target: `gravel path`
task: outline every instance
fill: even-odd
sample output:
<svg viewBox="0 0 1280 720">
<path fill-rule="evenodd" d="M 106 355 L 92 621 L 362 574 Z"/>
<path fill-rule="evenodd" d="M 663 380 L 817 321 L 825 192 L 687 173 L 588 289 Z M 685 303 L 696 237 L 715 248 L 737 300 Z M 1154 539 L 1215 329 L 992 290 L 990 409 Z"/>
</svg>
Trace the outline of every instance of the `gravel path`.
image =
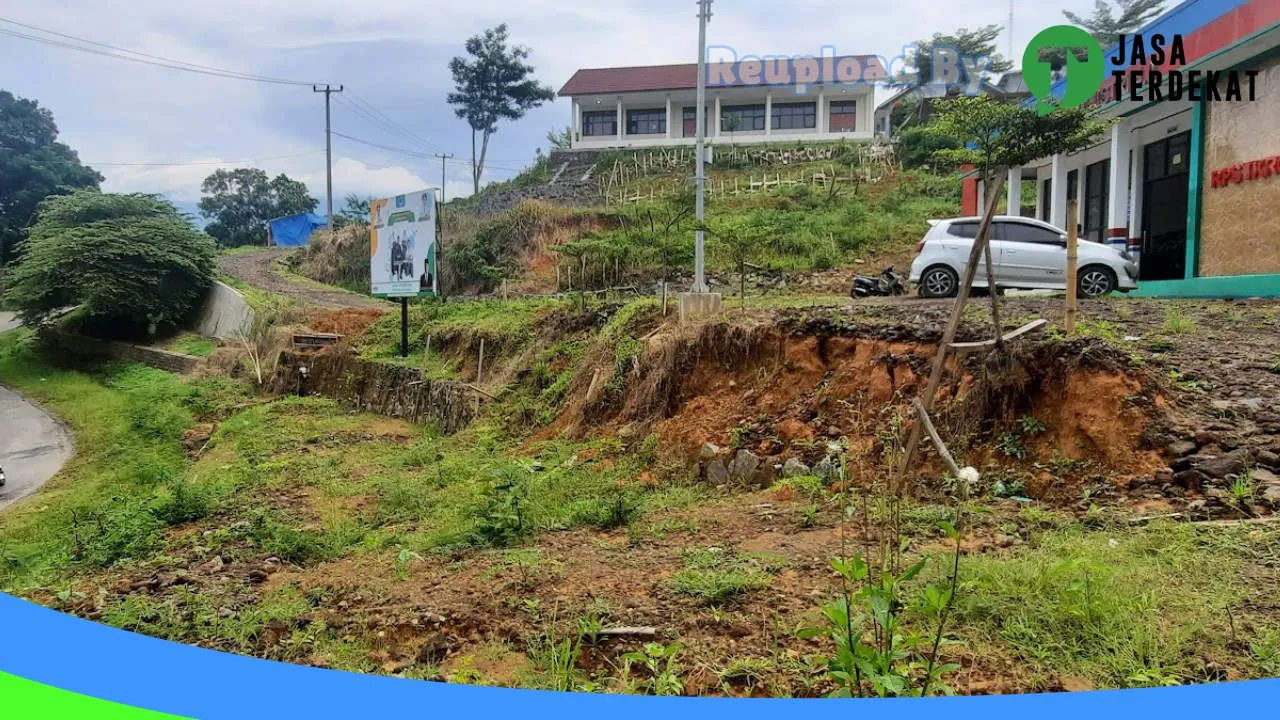
<svg viewBox="0 0 1280 720">
<path fill-rule="evenodd" d="M 220 255 L 217 259 L 217 265 L 224 272 L 241 281 L 265 291 L 288 296 L 308 305 L 325 308 L 370 307 L 386 307 L 387 303 L 339 289 L 301 283 L 289 279 L 277 273 L 275 265 L 280 260 L 288 256 L 294 250 L 285 248 L 275 248 L 254 252 Z"/>
</svg>

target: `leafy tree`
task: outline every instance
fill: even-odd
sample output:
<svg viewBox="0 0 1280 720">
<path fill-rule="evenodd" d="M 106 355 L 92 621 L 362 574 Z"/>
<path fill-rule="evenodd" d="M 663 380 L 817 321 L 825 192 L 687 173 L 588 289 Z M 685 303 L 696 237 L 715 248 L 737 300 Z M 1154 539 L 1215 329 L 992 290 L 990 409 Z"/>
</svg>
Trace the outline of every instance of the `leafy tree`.
<svg viewBox="0 0 1280 720">
<path fill-rule="evenodd" d="M 572 128 L 567 126 L 560 130 L 548 130 L 546 138 L 552 151 L 563 150 L 570 150 L 572 143 Z"/>
<path fill-rule="evenodd" d="M 1087 16 L 1064 10 L 1063 14 L 1071 23 L 1085 29 L 1105 48 L 1116 42 L 1118 35 L 1133 33 L 1159 15 L 1163 11 L 1164 0 L 1114 0 L 1114 3 L 1103 0 L 1095 0 L 1093 13 Z"/>
<path fill-rule="evenodd" d="M 41 108 L 35 100 L 19 98 L 7 91 L 0 90 L 0 267 L 12 258 L 25 230 L 34 220 L 38 204 L 50 195 L 70 193 L 76 189 L 97 188 L 103 179 L 96 171 L 81 164 L 76 152 L 57 140 L 58 130 L 51 112 L 46 108 Z"/>
<path fill-rule="evenodd" d="M 508 46 L 508 30 L 505 23 L 468 39 L 464 47 L 471 58 L 454 57 L 449 64 L 456 88 L 447 96 L 448 103 L 455 106 L 456 116 L 466 120 L 471 129 L 472 141 L 472 170 L 474 191 L 478 194 L 490 140 L 501 120 L 518 120 L 528 111 L 554 99 L 556 93 L 549 87 L 538 83 L 532 76 L 534 68 L 524 62 L 532 52 L 524 46 Z M 480 134 L 480 147 L 477 155 L 476 134 Z"/>
<path fill-rule="evenodd" d="M 1107 129 L 1108 123 L 1093 119 L 1086 108 L 1057 108 L 1043 116 L 1035 109 L 1000 103 L 987 96 L 957 98 L 940 103 L 938 117 L 928 126 L 938 137 L 952 140 L 958 147 L 939 151 L 935 154 L 938 159 L 958 164 L 973 164 L 984 177 L 1003 176 L 1008 169 L 1024 165 L 1036 159 L 1060 153 L 1076 152 L 1092 145 L 1095 137 Z"/>
<path fill-rule="evenodd" d="M 202 188 L 204 195 L 199 202 L 200 214 L 211 221 L 204 229 L 224 247 L 264 243 L 267 222 L 272 219 L 316 210 L 318 200 L 309 195 L 306 185 L 283 174 L 270 179 L 264 171 L 254 168 L 239 168 L 232 170 L 219 169 L 203 181 Z"/>
<path fill-rule="evenodd" d="M 1162 13 L 1165 0 L 1115 0 L 1114 4 L 1105 0 L 1095 0 L 1094 12 L 1086 17 L 1064 9 L 1063 14 L 1071 23 L 1088 31 L 1104 49 L 1115 43 L 1119 35 L 1133 33 Z M 1041 59 L 1049 63 L 1055 72 L 1061 70 L 1066 64 L 1064 48 L 1046 48 L 1040 54 Z M 1077 52 L 1077 57 L 1082 61 L 1087 59 L 1087 53 Z"/>
<path fill-rule="evenodd" d="M 935 50 L 950 50 L 958 53 L 961 58 L 985 58 L 989 60 L 984 72 L 996 74 L 1008 71 L 1013 67 L 1012 62 L 998 53 L 996 42 L 1003 29 L 1001 25 L 991 24 L 972 30 L 961 28 L 952 33 L 934 33 L 931 38 L 917 41 L 912 63 L 914 72 L 903 72 L 894 80 L 897 85 L 923 85 L 934 81 L 933 55 Z M 967 73 L 962 62 L 960 66 L 960 82 L 967 81 Z"/>
<path fill-rule="evenodd" d="M 704 228 L 714 239 L 716 248 L 735 268 L 739 275 L 740 306 L 745 308 L 745 279 L 747 267 L 758 254 L 764 241 L 774 230 L 771 226 L 764 224 L 756 224 L 738 219 L 734 219 Z"/>
<path fill-rule="evenodd" d="M 369 224 L 370 216 L 372 197 L 362 197 L 355 193 L 350 193 L 345 196 L 345 205 L 339 212 L 335 220 L 335 225 L 344 226 L 350 224 Z"/>
<path fill-rule="evenodd" d="M 200 302 L 212 279 L 215 247 L 208 237 L 191 226 L 168 201 L 151 194 L 105 194 L 83 189 L 69 195 L 53 196 L 40 205 L 36 222 L 30 230 L 23 259 L 8 276 L 5 299 L 19 309 L 25 322 L 38 323 L 60 308 L 80 305 L 78 316 L 86 332 L 111 337 L 151 336 L 177 327 Z"/>
<path fill-rule="evenodd" d="M 942 150 L 955 149 L 959 147 L 958 141 L 954 138 L 933 131 L 926 126 L 922 127 L 917 126 L 908 128 L 896 134 L 899 156 L 904 167 L 919 167 L 936 164 L 937 153 Z"/>
</svg>

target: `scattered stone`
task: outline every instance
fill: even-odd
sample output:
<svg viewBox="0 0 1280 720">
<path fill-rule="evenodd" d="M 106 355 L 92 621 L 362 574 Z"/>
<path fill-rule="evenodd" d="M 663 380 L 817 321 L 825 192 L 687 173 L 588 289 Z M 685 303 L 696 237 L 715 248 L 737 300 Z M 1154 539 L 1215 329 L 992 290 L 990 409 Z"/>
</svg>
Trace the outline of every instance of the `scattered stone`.
<svg viewBox="0 0 1280 720">
<path fill-rule="evenodd" d="M 1166 497 L 1175 498 L 1184 498 L 1186 494 L 1186 490 L 1178 485 L 1171 484 L 1163 487 L 1162 492 Z"/>
<path fill-rule="evenodd" d="M 1187 512 L 1196 513 L 1204 511 L 1207 505 L 1207 501 L 1203 499 L 1197 499 L 1188 503 L 1187 508 Z"/>
<path fill-rule="evenodd" d="M 1198 463 L 1194 468 L 1213 478 L 1224 478 L 1242 473 L 1252 461 L 1252 453 L 1247 449 L 1241 449 Z"/>
<path fill-rule="evenodd" d="M 252 570 L 249 574 L 248 577 L 251 582 L 259 583 L 264 582 L 269 578 L 269 573 L 260 568 Z"/>
<path fill-rule="evenodd" d="M 760 465 L 760 459 L 756 455 L 745 449 L 740 449 L 736 454 L 730 464 L 728 470 L 730 479 L 737 481 L 740 480 L 748 480 L 752 479 Z"/>
<path fill-rule="evenodd" d="M 1218 488 L 1206 488 L 1204 492 L 1205 499 L 1211 503 L 1226 504 L 1230 497 L 1230 494 L 1225 490 Z"/>
<path fill-rule="evenodd" d="M 1188 489 L 1200 489 L 1211 478 L 1199 469 L 1190 469 L 1175 473 L 1173 479 L 1175 484 L 1180 487 Z"/>
<path fill-rule="evenodd" d="M 1253 467 L 1250 472 L 1251 478 L 1256 482 L 1263 485 L 1268 485 L 1280 483 L 1280 477 L 1270 470 L 1260 467 Z"/>
<path fill-rule="evenodd" d="M 1259 465 L 1276 471 L 1280 471 L 1280 454 L 1273 452 L 1264 450 L 1257 453 L 1256 461 Z"/>
<path fill-rule="evenodd" d="M 1273 508 L 1280 509 L 1280 485 L 1270 485 L 1262 491 L 1262 500 Z"/>
<path fill-rule="evenodd" d="M 719 447 L 712 443 L 708 443 L 703 444 L 700 453 L 700 458 L 705 461 L 712 460 L 718 457 L 721 451 Z"/>
<path fill-rule="evenodd" d="M 781 472 L 782 476 L 787 478 L 811 475 L 812 471 L 810 467 L 797 458 L 790 458 L 783 464 Z"/>
<path fill-rule="evenodd" d="M 840 469 L 839 464 L 832 455 L 827 455 L 812 468 L 814 475 L 824 480 L 829 481 L 835 480 L 839 478 Z"/>
<path fill-rule="evenodd" d="M 725 485 L 729 480 L 729 473 L 722 459 L 717 458 L 706 464 L 704 472 L 706 481 L 715 486 Z"/>
<path fill-rule="evenodd" d="M 1154 481 L 1162 485 L 1168 484 L 1174 482 L 1174 471 L 1170 468 L 1165 467 L 1156 471 L 1154 475 Z"/>
<path fill-rule="evenodd" d="M 225 564 L 221 556 L 215 556 L 213 559 L 203 564 L 201 568 L 211 573 L 221 572 L 224 568 Z"/>
<path fill-rule="evenodd" d="M 1197 449 L 1196 443 L 1189 440 L 1181 440 L 1170 443 L 1167 449 L 1169 456 L 1176 458 L 1186 457 L 1195 453 Z"/>
</svg>

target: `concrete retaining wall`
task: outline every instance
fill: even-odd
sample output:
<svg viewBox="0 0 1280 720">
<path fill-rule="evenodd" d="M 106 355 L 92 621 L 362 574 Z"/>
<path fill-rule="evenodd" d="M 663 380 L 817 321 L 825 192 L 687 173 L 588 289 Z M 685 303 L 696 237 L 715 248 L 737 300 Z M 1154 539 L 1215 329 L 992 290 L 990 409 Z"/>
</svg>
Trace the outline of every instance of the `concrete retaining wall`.
<svg viewBox="0 0 1280 720">
<path fill-rule="evenodd" d="M 151 347 L 131 345 L 127 343 L 97 339 L 45 327 L 39 331 L 40 340 L 47 350 L 75 359 L 110 359 L 139 363 L 176 373 L 192 372 L 202 364 L 203 359 Z"/>
<path fill-rule="evenodd" d="M 424 379 L 419 369 L 359 359 L 341 350 L 321 353 L 283 353 L 275 373 L 268 384 L 269 391 L 284 394 L 318 394 L 360 409 L 382 415 L 418 422 L 435 423 L 443 433 L 454 433 L 468 425 L 475 418 L 477 393 L 454 381 Z M 307 379 L 303 380 L 300 370 L 304 366 L 308 369 Z"/>
<path fill-rule="evenodd" d="M 215 281 L 212 286 L 197 316 L 191 324 L 190 329 L 203 335 L 224 339 L 234 339 L 240 330 L 248 330 L 254 319 L 254 310 L 239 291 L 223 283 Z"/>
</svg>

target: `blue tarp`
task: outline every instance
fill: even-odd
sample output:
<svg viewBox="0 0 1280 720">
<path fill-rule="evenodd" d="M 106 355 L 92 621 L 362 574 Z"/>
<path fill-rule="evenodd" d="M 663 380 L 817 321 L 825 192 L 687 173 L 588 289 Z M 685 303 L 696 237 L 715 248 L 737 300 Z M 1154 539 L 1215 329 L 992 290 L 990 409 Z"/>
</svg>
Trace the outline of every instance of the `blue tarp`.
<svg viewBox="0 0 1280 720">
<path fill-rule="evenodd" d="M 308 244 L 311 234 L 316 228 L 327 226 L 327 218 L 311 213 L 300 214 L 275 219 L 268 221 L 273 244 L 282 247 L 293 247 L 304 246 Z"/>
</svg>

